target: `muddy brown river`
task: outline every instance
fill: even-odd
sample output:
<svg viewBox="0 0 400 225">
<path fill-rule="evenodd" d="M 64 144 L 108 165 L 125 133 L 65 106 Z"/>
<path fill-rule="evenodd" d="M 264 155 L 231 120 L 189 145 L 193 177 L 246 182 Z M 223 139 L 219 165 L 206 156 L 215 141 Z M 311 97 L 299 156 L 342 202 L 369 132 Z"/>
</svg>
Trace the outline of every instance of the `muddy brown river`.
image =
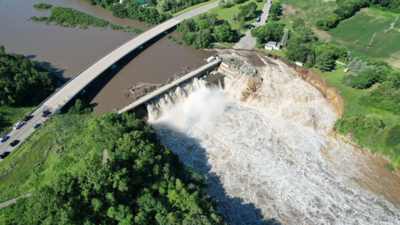
<svg viewBox="0 0 400 225">
<path fill-rule="evenodd" d="M 136 34 L 119 31 L 112 31 L 110 28 L 106 29 L 90 27 L 86 30 L 75 28 L 64 28 L 53 24 L 47 25 L 42 22 L 27 21 L 32 16 L 50 16 L 50 10 L 41 10 L 33 8 L 33 4 L 44 3 L 76 9 L 81 11 L 122 26 L 127 25 L 145 30 L 150 29 L 145 22 L 141 22 L 128 19 L 120 19 L 113 17 L 109 11 L 97 6 L 90 6 L 88 2 L 83 0 L 17 0 L 0 0 L 0 45 L 5 45 L 6 51 L 25 55 L 29 59 L 35 60 L 47 66 L 59 76 L 67 80 L 73 77 L 99 58 L 118 46 L 136 36 Z M 84 100 L 88 102 L 94 110 L 94 114 L 102 114 L 114 108 L 119 108 L 133 101 L 125 96 L 126 90 L 140 82 L 159 84 L 164 82 L 175 73 L 182 71 L 183 67 L 201 65 L 205 63 L 204 59 L 214 53 L 200 49 L 196 50 L 189 46 L 178 46 L 168 39 L 161 37 L 148 43 L 143 50 L 132 53 L 119 61 L 116 68 L 105 72 L 90 84 L 86 89 Z M 172 31 L 171 35 L 178 37 L 176 33 Z"/>
</svg>

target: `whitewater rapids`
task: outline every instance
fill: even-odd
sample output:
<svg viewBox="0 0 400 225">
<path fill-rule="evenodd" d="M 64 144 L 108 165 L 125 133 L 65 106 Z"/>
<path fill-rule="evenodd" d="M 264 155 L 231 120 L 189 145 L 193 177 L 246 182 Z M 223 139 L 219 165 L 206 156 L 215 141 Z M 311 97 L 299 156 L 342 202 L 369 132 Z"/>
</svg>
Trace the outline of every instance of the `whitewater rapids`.
<svg viewBox="0 0 400 225">
<path fill-rule="evenodd" d="M 284 64 L 263 58 L 264 65 L 257 68 L 263 82 L 260 90 L 250 95 L 245 102 L 241 100 L 248 79 L 247 75 L 238 75 L 233 79 L 225 79 L 225 88 L 207 88 L 204 82 L 196 79 L 171 91 L 158 100 L 148 104 L 149 120 L 164 145 L 179 156 L 185 165 L 192 165 L 196 171 L 206 177 L 209 185 L 207 192 L 221 202 L 216 211 L 224 215 L 228 224 L 400 224 L 400 211 L 384 198 L 360 186 L 357 180 L 366 180 L 373 183 L 364 174 L 372 169 L 362 162 L 364 155 L 356 153 L 353 147 L 337 140 L 332 135 L 328 135 L 337 118 L 335 110 L 317 90 L 307 83 L 301 80 L 295 72 Z"/>
</svg>

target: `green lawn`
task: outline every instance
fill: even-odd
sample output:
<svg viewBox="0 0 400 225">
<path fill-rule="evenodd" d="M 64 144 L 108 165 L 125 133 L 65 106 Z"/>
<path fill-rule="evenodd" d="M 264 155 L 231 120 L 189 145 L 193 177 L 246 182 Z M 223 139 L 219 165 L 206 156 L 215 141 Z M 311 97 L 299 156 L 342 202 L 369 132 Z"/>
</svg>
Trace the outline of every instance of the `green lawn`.
<svg viewBox="0 0 400 225">
<path fill-rule="evenodd" d="M 341 22 L 337 27 L 329 31 L 328 34 L 332 36 L 332 42 L 339 45 L 349 48 L 353 57 L 364 53 L 368 56 L 385 60 L 396 67 L 400 67 L 400 20 L 398 20 L 393 29 L 386 32 L 384 31 L 390 28 L 390 24 L 395 20 L 396 16 L 400 16 L 400 15 L 388 12 L 383 12 L 376 9 L 363 9 L 355 14 L 352 18 Z M 375 32 L 377 33 L 373 40 L 373 45 L 365 52 L 366 48 L 369 44 Z"/>
<path fill-rule="evenodd" d="M 317 20 L 321 18 L 325 15 L 334 11 L 337 7 L 335 1 L 330 1 L 325 3 L 323 0 L 278 0 L 282 6 L 282 12 L 281 21 L 285 23 L 290 23 L 294 19 L 298 18 L 302 18 L 306 21 L 308 21 L 312 24 L 316 24 Z"/>
<path fill-rule="evenodd" d="M 34 107 L 13 107 L 4 106 L 0 107 L 0 135 L 4 133 L 4 132 L 12 127 L 16 122 L 20 120 L 28 113 L 32 111 Z"/>
<path fill-rule="evenodd" d="M 386 111 L 371 108 L 358 104 L 360 97 L 375 89 L 378 85 L 377 83 L 372 87 L 368 89 L 359 90 L 349 87 L 344 86 L 341 82 L 342 77 L 346 74 L 343 71 L 345 67 L 339 64 L 336 64 L 337 70 L 333 72 L 322 72 L 315 68 L 310 69 L 316 73 L 321 77 L 322 77 L 330 84 L 336 86 L 340 90 L 340 94 L 344 99 L 346 104 L 345 108 L 344 117 L 355 113 L 359 113 L 365 115 L 374 113 L 382 117 L 384 122 L 387 127 L 391 127 L 396 124 L 400 124 L 400 116 L 398 116 Z"/>
<path fill-rule="evenodd" d="M 233 13 L 237 14 L 236 15 L 236 17 L 239 13 L 240 12 L 239 7 L 245 5 L 249 4 L 250 2 L 254 2 L 257 4 L 256 15 L 260 13 L 260 12 L 263 8 L 264 4 L 264 2 L 257 2 L 254 0 L 250 0 L 241 4 L 237 4 L 230 8 L 225 8 L 223 9 L 219 7 L 209 10 L 212 12 L 218 14 L 218 19 L 221 19 L 228 20 L 232 28 L 232 29 L 237 30 L 239 27 L 239 21 L 237 20 L 232 20 L 231 18 Z M 248 20 L 247 22 L 246 20 L 246 25 L 249 25 L 255 22 L 254 20 Z"/>
</svg>

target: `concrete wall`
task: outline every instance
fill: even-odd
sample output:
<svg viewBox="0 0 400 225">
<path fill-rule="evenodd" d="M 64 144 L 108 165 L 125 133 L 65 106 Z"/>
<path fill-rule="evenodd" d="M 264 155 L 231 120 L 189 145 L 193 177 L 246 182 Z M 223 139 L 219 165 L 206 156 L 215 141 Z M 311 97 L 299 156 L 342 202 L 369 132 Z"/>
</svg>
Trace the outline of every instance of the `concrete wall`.
<svg viewBox="0 0 400 225">
<path fill-rule="evenodd" d="M 222 60 L 218 59 L 201 67 L 196 70 L 191 72 L 172 82 L 156 90 L 129 104 L 117 110 L 117 114 L 121 114 L 130 110 L 132 110 L 138 106 L 147 102 L 155 98 L 159 95 L 163 94 L 171 89 L 176 87 L 180 85 L 182 83 L 186 81 L 195 77 L 197 77 L 204 76 L 207 72 L 207 71 L 211 72 L 214 69 L 218 67 Z"/>
</svg>

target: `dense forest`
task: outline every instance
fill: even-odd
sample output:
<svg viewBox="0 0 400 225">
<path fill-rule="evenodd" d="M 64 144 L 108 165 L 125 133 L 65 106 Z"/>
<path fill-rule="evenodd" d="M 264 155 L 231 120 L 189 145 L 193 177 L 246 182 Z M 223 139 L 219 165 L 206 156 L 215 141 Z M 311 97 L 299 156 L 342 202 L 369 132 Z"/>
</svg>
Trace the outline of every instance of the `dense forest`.
<svg viewBox="0 0 400 225">
<path fill-rule="evenodd" d="M 177 31 L 182 34 L 182 38 L 187 45 L 192 45 L 196 48 L 205 48 L 209 46 L 213 41 L 230 42 L 234 40 L 237 35 L 237 33 L 232 30 L 230 25 L 228 21 L 224 21 L 221 25 L 216 26 L 217 19 L 217 15 L 213 13 L 205 13 L 199 15 L 197 21 L 191 18 L 186 20 L 183 20 L 179 26 L 178 24 Z"/>
<path fill-rule="evenodd" d="M 333 13 L 327 15 L 323 18 L 317 21 L 316 25 L 318 29 L 323 30 L 328 30 L 337 25 L 341 21 L 352 16 L 354 13 L 364 7 L 369 7 L 378 8 L 382 10 L 387 10 L 396 13 L 400 13 L 400 0 L 336 0 L 336 3 L 339 7 L 333 11 Z"/>
<path fill-rule="evenodd" d="M 168 13 L 159 13 L 157 9 L 149 7 L 143 8 L 140 3 L 135 0 L 126 0 L 121 4 L 114 4 L 120 1 L 116 0 L 88 0 L 91 5 L 97 5 L 101 7 L 105 8 L 112 12 L 115 17 L 122 18 L 127 18 L 140 21 L 145 21 L 151 24 L 158 24 L 172 18 L 172 15 Z"/>
<path fill-rule="evenodd" d="M 6 53 L 3 45 L 0 45 L 0 101 L 1 105 L 20 105 L 26 103 L 35 102 L 39 102 L 43 100 L 55 90 L 55 86 L 57 79 L 53 73 L 45 66 L 41 67 L 34 61 L 27 60 L 23 55 L 12 53 Z"/>
<path fill-rule="evenodd" d="M 42 185 L 35 188 L 31 197 L 18 199 L 16 203 L 0 210 L 0 215 L 6 216 L 6 224 L 191 224 L 225 224 L 222 216 L 214 213 L 214 209 L 219 202 L 214 200 L 202 189 L 208 186 L 206 180 L 189 167 L 185 170 L 183 165 L 177 156 L 160 143 L 153 129 L 140 120 L 136 119 L 134 114 L 124 114 L 120 116 L 113 113 L 109 113 L 101 116 L 93 116 L 85 113 L 75 114 L 75 109 L 66 114 L 55 115 L 47 126 L 42 129 L 40 137 L 33 138 L 26 144 L 31 146 L 26 150 L 19 150 L 19 154 L 29 154 L 33 151 L 38 151 L 45 161 L 34 166 L 28 172 L 32 178 L 36 177 L 36 182 L 42 181 Z M 13 176 L 13 170 L 24 170 L 24 168 L 8 168 L 8 171 L 0 171 L 8 176 Z M 108 152 L 108 159 L 103 159 L 103 151 Z M 60 146 L 56 149 L 51 147 L 54 141 Z M 6 181 L 4 176 L 0 176 L 2 183 Z M 51 151 L 43 155 L 49 146 Z M 75 105 L 84 110 L 77 101 Z M 15 156 L 16 160 L 26 158 Z M 61 162 L 56 163 L 55 158 Z M 29 185 L 33 184 L 28 180 Z"/>
</svg>

